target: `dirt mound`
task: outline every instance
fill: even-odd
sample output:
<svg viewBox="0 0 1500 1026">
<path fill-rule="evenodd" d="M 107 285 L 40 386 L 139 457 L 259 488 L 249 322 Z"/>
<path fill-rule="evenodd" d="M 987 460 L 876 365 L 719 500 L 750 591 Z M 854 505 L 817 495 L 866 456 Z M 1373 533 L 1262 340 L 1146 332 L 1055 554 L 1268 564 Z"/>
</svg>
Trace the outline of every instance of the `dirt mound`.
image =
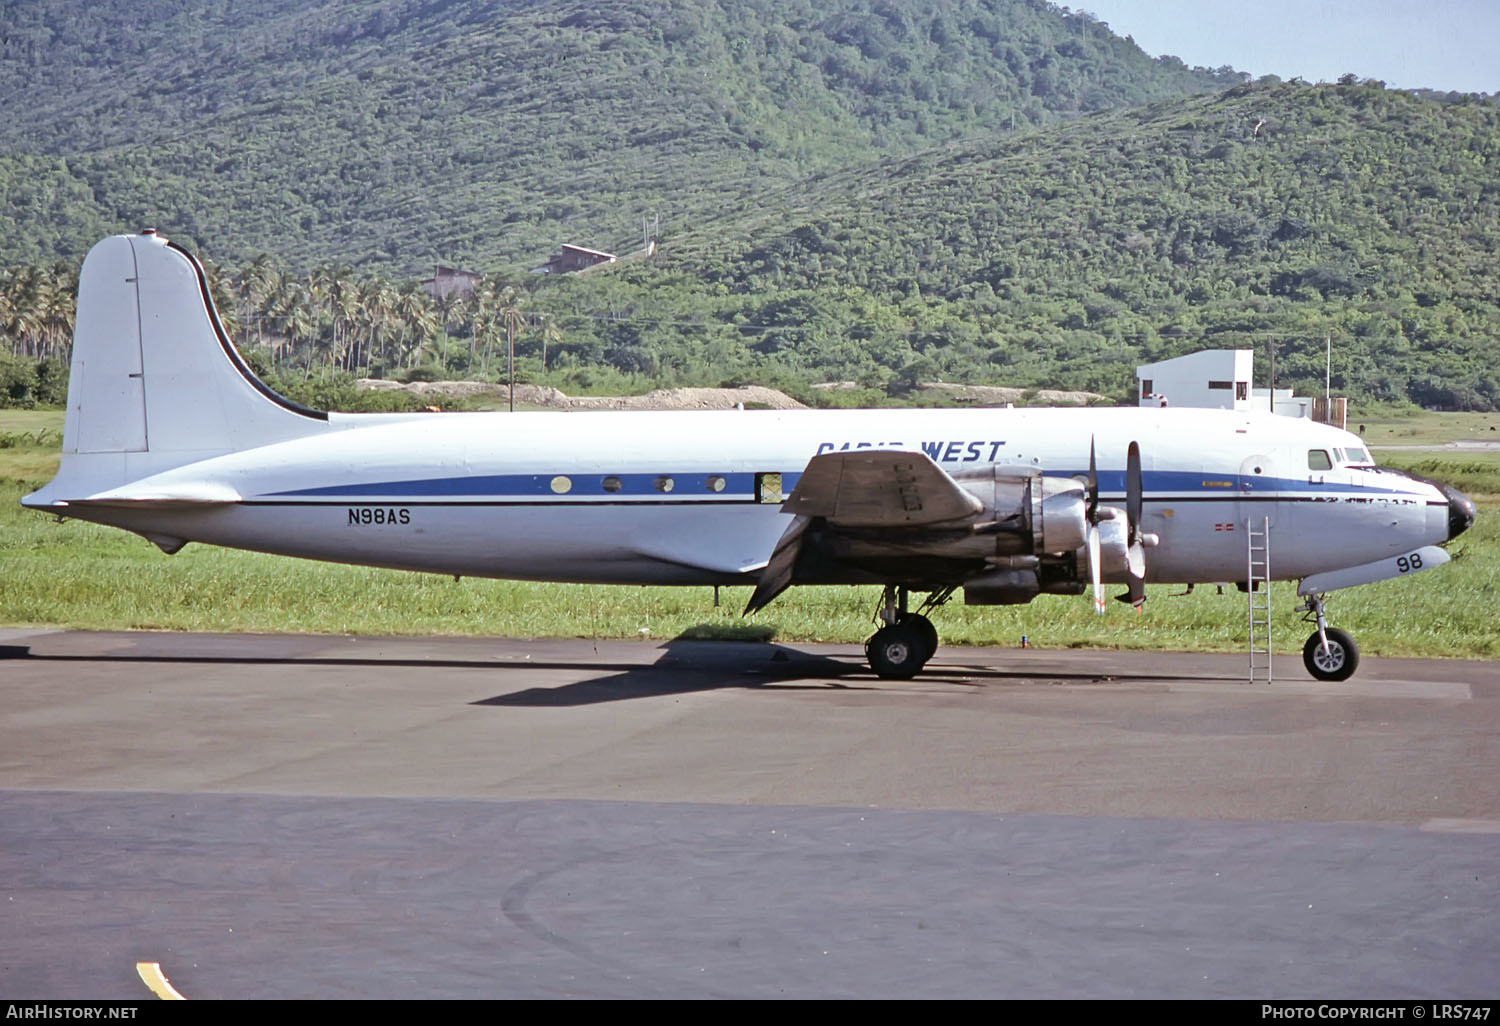
<svg viewBox="0 0 1500 1026">
<path fill-rule="evenodd" d="M 680 388 L 656 390 L 641 396 L 607 397 L 570 397 L 555 388 L 520 383 L 515 390 L 515 402 L 552 409 L 604 410 L 697 410 L 751 408 L 778 409 L 801 409 L 803 405 L 778 390 L 759 386 L 747 386 L 735 388 Z M 377 391 L 406 391 L 428 402 L 492 397 L 498 402 L 508 402 L 509 392 L 506 385 L 467 381 L 414 382 L 407 384 L 377 379 L 360 379 L 357 383 L 359 388 Z"/>
<path fill-rule="evenodd" d="M 656 390 L 641 396 L 621 397 L 578 397 L 568 400 L 573 409 L 690 410 L 750 408 L 773 409 L 802 409 L 803 405 L 778 390 L 760 386 L 745 386 L 736 388 L 681 388 Z"/>
<path fill-rule="evenodd" d="M 939 382 L 924 382 L 919 385 L 921 390 L 945 393 L 957 400 L 982 405 L 1021 404 L 1043 406 L 1084 406 L 1094 402 L 1109 401 L 1108 397 L 1099 394 L 1083 391 L 1069 391 L 1050 389 L 1027 389 L 993 386 L 970 385 Z"/>
</svg>

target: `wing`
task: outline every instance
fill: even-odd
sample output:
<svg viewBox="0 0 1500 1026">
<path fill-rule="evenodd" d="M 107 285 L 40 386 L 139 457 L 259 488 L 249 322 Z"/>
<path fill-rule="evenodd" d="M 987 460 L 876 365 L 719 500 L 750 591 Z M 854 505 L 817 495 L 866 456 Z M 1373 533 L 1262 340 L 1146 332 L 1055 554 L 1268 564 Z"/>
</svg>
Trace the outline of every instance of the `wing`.
<svg viewBox="0 0 1500 1026">
<path fill-rule="evenodd" d="M 823 518 L 836 525 L 848 527 L 902 527 L 921 526 L 965 519 L 982 511 L 983 503 L 966 491 L 924 453 L 887 450 L 855 450 L 820 454 L 810 461 L 782 510 L 802 516 Z"/>
<path fill-rule="evenodd" d="M 796 517 L 778 542 L 747 605 L 745 615 L 761 609 L 792 584 L 805 533 L 816 517 L 836 527 L 863 528 L 909 528 L 964 521 L 983 511 L 983 503 L 961 487 L 924 453 L 887 450 L 859 450 L 825 453 L 812 458 L 782 509 Z"/>
</svg>

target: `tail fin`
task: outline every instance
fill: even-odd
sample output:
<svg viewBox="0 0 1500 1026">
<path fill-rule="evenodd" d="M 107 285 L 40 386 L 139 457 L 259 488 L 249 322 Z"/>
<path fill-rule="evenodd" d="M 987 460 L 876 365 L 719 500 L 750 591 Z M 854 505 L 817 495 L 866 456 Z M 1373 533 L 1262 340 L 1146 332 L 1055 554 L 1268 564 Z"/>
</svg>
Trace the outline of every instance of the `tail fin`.
<svg viewBox="0 0 1500 1026">
<path fill-rule="evenodd" d="M 280 396 L 256 377 L 228 338 L 217 315 L 203 270 L 191 254 L 151 232 L 110 237 L 93 246 L 81 269 L 63 443 L 63 462 L 57 480 L 27 501 L 78 497 L 204 458 L 302 436 L 325 429 L 328 415 L 300 406 Z"/>
<path fill-rule="evenodd" d="M 253 374 L 226 335 L 216 313 L 202 268 L 187 252 L 153 233 L 107 238 L 91 249 L 81 272 L 63 452 L 145 452 L 183 455 L 180 462 L 305 435 L 328 417 L 281 398 Z"/>
</svg>

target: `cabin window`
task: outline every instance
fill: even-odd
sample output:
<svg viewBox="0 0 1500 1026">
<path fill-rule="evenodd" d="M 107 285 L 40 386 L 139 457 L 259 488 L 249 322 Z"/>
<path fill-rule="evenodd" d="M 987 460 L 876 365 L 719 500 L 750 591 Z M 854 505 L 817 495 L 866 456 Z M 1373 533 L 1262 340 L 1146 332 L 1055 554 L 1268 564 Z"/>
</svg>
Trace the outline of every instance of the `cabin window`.
<svg viewBox="0 0 1500 1026">
<path fill-rule="evenodd" d="M 725 478 L 719 475 L 711 475 L 705 479 L 705 486 L 708 491 L 717 493 L 723 492 L 726 486 Z"/>
<path fill-rule="evenodd" d="M 612 493 L 620 492 L 622 486 L 622 482 L 620 478 L 616 476 L 608 476 L 603 478 L 602 483 L 602 487 L 604 491 Z"/>
<path fill-rule="evenodd" d="M 1319 449 L 1308 450 L 1308 468 L 1313 471 L 1326 471 L 1332 469 L 1332 462 L 1327 451 Z"/>
<path fill-rule="evenodd" d="M 566 494 L 571 490 L 572 484 L 571 480 L 566 476 L 559 475 L 551 479 L 550 486 L 552 491 L 556 494 Z"/>
<path fill-rule="evenodd" d="M 655 478 L 654 485 L 656 490 L 662 493 L 670 493 L 674 487 L 674 482 L 672 478 L 668 476 L 663 476 Z"/>
<path fill-rule="evenodd" d="M 755 477 L 755 487 L 756 501 L 760 503 L 782 503 L 781 473 L 758 473 Z"/>
</svg>

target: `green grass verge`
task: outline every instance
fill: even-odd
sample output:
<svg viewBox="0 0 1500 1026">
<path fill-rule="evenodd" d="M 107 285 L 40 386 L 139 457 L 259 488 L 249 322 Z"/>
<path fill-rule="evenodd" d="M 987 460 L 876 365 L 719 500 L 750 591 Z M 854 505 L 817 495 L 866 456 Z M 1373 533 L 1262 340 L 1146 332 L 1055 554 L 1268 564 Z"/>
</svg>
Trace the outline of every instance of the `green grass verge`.
<svg viewBox="0 0 1500 1026">
<path fill-rule="evenodd" d="M 1500 413 L 1457 412 L 1453 413 L 1435 413 L 1414 409 L 1391 411 L 1381 410 L 1362 417 L 1357 410 L 1349 412 L 1347 428 L 1359 434 L 1370 447 L 1413 445 L 1430 445 L 1463 440 L 1500 440 Z"/>
<path fill-rule="evenodd" d="M 870 635 L 878 588 L 795 588 L 751 621 L 739 617 L 750 589 L 725 587 L 717 609 L 710 588 L 651 588 L 569 585 L 465 579 L 327 564 L 192 545 L 171 558 L 126 532 L 73 521 L 59 522 L 18 505 L 21 495 L 49 479 L 58 463 L 55 440 L 0 449 L 0 625 L 93 629 L 150 629 L 203 631 L 668 639 L 682 637 L 857 642 Z M 1500 628 L 1493 614 L 1500 596 L 1500 457 L 1440 455 L 1430 475 L 1473 491 L 1482 506 L 1476 526 L 1453 546 L 1454 564 L 1412 578 L 1388 581 L 1336 594 L 1330 600 L 1330 620 L 1351 632 L 1366 655 L 1500 658 Z M 944 644 L 1017 645 L 1024 634 L 1034 647 L 1244 651 L 1245 597 L 1232 589 L 1201 588 L 1184 597 L 1180 586 L 1153 587 L 1143 615 L 1113 601 L 1106 616 L 1096 617 L 1087 598 L 1044 596 L 1024 607 L 946 607 L 936 616 Z M 1309 630 L 1297 621 L 1293 585 L 1279 583 L 1272 592 L 1278 652 L 1298 652 Z M 12 434 L 35 432 L 39 425 L 24 418 L 8 427 Z M 1431 454 L 1412 454 L 1420 473 Z"/>
</svg>

